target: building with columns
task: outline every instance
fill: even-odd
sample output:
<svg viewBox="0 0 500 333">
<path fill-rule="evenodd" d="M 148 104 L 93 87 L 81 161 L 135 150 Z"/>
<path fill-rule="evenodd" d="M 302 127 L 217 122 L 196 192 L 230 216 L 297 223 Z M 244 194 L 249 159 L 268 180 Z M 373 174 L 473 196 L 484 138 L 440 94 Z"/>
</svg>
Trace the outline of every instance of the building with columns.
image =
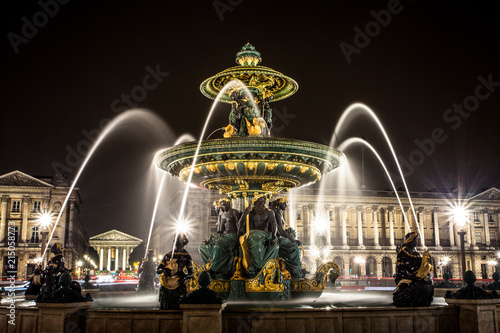
<svg viewBox="0 0 500 333">
<path fill-rule="evenodd" d="M 400 205 L 394 191 L 358 190 L 325 190 L 320 200 L 318 188 L 311 186 L 293 190 L 286 194 L 281 194 L 275 197 L 288 196 L 289 206 L 284 216 L 288 227 L 293 227 L 297 232 L 297 237 L 303 244 L 305 254 L 303 260 L 312 272 L 321 261 L 332 260 L 341 267 L 343 276 L 367 276 L 392 277 L 395 272 L 396 247 L 402 243 L 405 234 L 412 230 L 416 230 L 417 221 L 423 235 L 423 242 L 430 251 L 435 261 L 436 275 L 440 276 L 445 272 L 450 272 L 453 277 L 459 277 L 461 269 L 460 242 L 459 231 L 452 216 L 451 203 L 457 200 L 457 193 L 419 192 L 410 192 L 414 209 L 412 209 L 404 191 L 398 192 L 401 199 Z M 499 268 L 494 264 L 499 248 L 500 190 L 492 188 L 476 195 L 461 196 L 461 200 L 468 203 L 466 233 L 465 238 L 466 268 L 474 271 L 479 278 L 491 277 L 492 273 Z M 200 263 L 197 247 L 216 230 L 217 214 L 212 206 L 213 200 L 223 197 L 216 192 L 192 189 L 189 195 L 185 214 L 194 226 L 189 234 L 190 242 L 187 248 L 194 260 Z M 152 247 L 157 254 L 164 254 L 171 250 L 173 220 L 156 227 L 151 240 Z M 179 201 L 171 204 L 178 207 Z M 404 214 L 409 222 L 405 224 Z"/>
<path fill-rule="evenodd" d="M 126 270 L 131 269 L 128 261 L 131 251 L 142 242 L 142 240 L 133 236 L 127 234 L 123 232 L 114 229 L 89 238 L 90 245 L 96 250 L 99 255 L 99 270 L 106 270 L 110 271 L 119 270 Z"/>
<path fill-rule="evenodd" d="M 58 173 L 52 177 L 34 177 L 19 171 L 14 171 L 0 176 L 0 262 L 1 276 L 6 276 L 8 272 L 17 272 L 17 278 L 25 278 L 31 275 L 33 270 L 43 251 L 42 244 L 53 233 L 50 245 L 57 242 L 63 244 L 63 252 L 66 262 L 65 266 L 70 269 L 76 267 L 76 261 L 82 257 L 88 246 L 88 238 L 79 218 L 81 201 L 79 188 L 74 188 L 64 209 L 62 207 L 65 199 L 70 189 L 70 182 L 64 174 Z M 46 227 L 42 225 L 40 218 L 42 212 L 50 214 L 50 221 Z M 45 258 L 52 256 L 49 249 L 46 254 Z M 54 225 L 59 214 L 61 214 L 58 224 Z"/>
</svg>

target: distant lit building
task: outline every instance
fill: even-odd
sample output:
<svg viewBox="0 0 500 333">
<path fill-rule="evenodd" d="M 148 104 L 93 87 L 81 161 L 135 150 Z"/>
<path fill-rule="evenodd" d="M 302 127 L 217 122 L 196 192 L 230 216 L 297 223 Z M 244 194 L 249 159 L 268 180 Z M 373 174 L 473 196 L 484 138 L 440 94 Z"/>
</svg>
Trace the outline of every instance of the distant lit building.
<svg viewBox="0 0 500 333">
<path fill-rule="evenodd" d="M 63 252 L 66 262 L 66 267 L 70 269 L 76 267 L 76 261 L 81 258 L 88 245 L 88 237 L 79 219 L 79 213 L 81 201 L 79 189 L 74 187 L 68 202 L 61 215 L 58 225 L 54 226 L 57 216 L 61 212 L 62 206 L 70 188 L 70 182 L 61 172 L 52 177 L 43 177 L 37 178 L 18 171 L 14 171 L 0 176 L 0 267 L 2 276 L 6 276 L 7 272 L 16 271 L 18 277 L 23 278 L 30 275 L 41 254 L 42 248 L 42 232 L 46 234 L 47 241 L 55 226 L 54 234 L 50 244 L 58 242 L 63 245 Z M 45 230 L 41 222 L 40 217 L 42 213 L 51 214 Z M 51 257 L 50 247 L 46 255 L 46 259 Z M 14 246 L 9 249 L 9 237 Z M 9 258 L 9 252 L 14 252 L 13 258 Z"/>
<path fill-rule="evenodd" d="M 447 271 L 454 277 L 460 277 L 460 239 L 457 233 L 458 229 L 451 215 L 450 203 L 457 198 L 457 193 L 411 192 L 415 213 L 414 215 L 404 191 L 399 193 L 403 207 L 401 208 L 393 191 L 359 190 L 325 190 L 322 202 L 318 202 L 318 189 L 314 187 L 305 187 L 274 197 L 288 196 L 289 208 L 285 214 L 286 223 L 297 231 L 298 239 L 304 244 L 305 254 L 303 261 L 313 271 L 322 261 L 333 260 L 342 268 L 342 275 L 373 276 L 392 277 L 395 272 L 396 247 L 402 243 L 404 236 L 409 230 L 403 220 L 403 210 L 406 215 L 411 229 L 416 230 L 415 216 L 423 232 L 426 247 L 430 250 L 435 262 L 436 275 L 440 276 Z M 499 269 L 496 263 L 499 246 L 500 190 L 492 188 L 477 195 L 468 197 L 469 207 L 465 239 L 466 259 L 466 268 L 475 271 L 478 277 L 487 277 L 491 278 L 491 274 Z M 197 247 L 216 230 L 217 215 L 212 205 L 213 201 L 222 197 L 216 192 L 205 190 L 192 189 L 189 194 L 185 215 L 192 223 L 188 250 L 196 261 L 200 263 Z M 171 250 L 173 235 L 173 221 L 168 221 L 155 229 L 152 238 L 152 247 L 159 253 L 166 253 Z M 173 202 L 172 207 L 179 206 L 179 202 Z"/>
<path fill-rule="evenodd" d="M 91 237 L 90 236 L 89 243 L 97 252 L 99 256 L 99 262 L 98 266 L 99 270 L 106 270 L 110 271 L 131 269 L 129 262 L 130 252 L 142 242 L 143 240 L 114 229 Z"/>
</svg>

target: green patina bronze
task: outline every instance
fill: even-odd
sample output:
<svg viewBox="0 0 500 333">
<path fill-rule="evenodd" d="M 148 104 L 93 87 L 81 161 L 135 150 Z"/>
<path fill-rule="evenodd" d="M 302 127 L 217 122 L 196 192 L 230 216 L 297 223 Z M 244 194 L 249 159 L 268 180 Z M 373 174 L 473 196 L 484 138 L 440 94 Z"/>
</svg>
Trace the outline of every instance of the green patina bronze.
<svg viewBox="0 0 500 333">
<path fill-rule="evenodd" d="M 201 188 L 218 191 L 231 199 L 233 208 L 241 212 L 252 203 L 251 199 L 259 200 L 264 194 L 267 199 L 277 193 L 320 181 L 322 176 L 340 166 L 345 158 L 343 153 L 326 145 L 296 140 L 270 137 L 272 126 L 272 110 L 268 103 L 289 97 L 297 91 L 298 85 L 294 80 L 270 68 L 258 65 L 263 61 L 260 54 L 251 44 L 247 44 L 237 53 L 236 62 L 239 66 L 229 68 L 203 81 L 200 87 L 202 94 L 214 100 L 220 94 L 218 101 L 232 104 L 223 138 L 202 141 L 195 161 L 198 142 L 189 142 L 164 150 L 157 155 L 155 162 L 158 167 L 186 182 L 192 172 L 192 183 Z M 336 280 L 340 271 L 337 265 L 329 262 L 321 266 L 311 280 L 302 278 L 299 242 L 286 233 L 279 231 L 280 235 L 276 240 L 270 238 L 273 232 L 249 229 L 250 222 L 240 221 L 239 233 L 211 237 L 212 241 L 200 246 L 200 253 L 204 263 L 214 276 L 224 278 L 212 280 L 210 288 L 220 293 L 229 293 L 229 298 L 237 300 L 248 299 L 288 299 L 295 296 L 311 295 L 318 296 L 324 289 L 329 271 Z M 236 244 L 233 252 L 225 251 Z M 195 279 L 201 270 L 201 266 L 195 273 Z M 246 231 L 242 231 L 242 224 L 246 224 Z M 192 287 L 197 287 L 197 282 L 192 282 Z M 254 239 L 261 235 L 262 241 Z M 262 216 L 269 216 L 265 211 Z"/>
</svg>

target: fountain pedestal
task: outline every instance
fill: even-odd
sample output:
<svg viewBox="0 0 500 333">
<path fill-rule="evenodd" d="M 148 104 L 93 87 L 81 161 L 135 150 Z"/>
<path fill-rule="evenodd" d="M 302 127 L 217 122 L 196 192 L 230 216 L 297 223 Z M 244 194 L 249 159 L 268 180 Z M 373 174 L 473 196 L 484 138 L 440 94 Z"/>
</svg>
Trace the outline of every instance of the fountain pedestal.
<svg viewBox="0 0 500 333">
<path fill-rule="evenodd" d="M 37 332 L 46 333 L 52 333 L 75 332 L 80 329 L 83 333 L 85 330 L 84 324 L 87 311 L 92 306 L 92 301 L 87 302 L 63 303 L 37 303 L 37 307 L 39 311 L 40 320 L 38 322 Z"/>
<path fill-rule="evenodd" d="M 183 312 L 183 321 L 182 332 L 184 333 L 193 332 L 222 333 L 222 311 L 225 307 L 226 303 L 222 304 L 181 304 L 181 309 Z"/>
<path fill-rule="evenodd" d="M 500 329 L 499 325 L 500 321 L 500 313 L 496 310 L 499 303 L 500 305 L 500 299 L 457 299 L 445 298 L 446 302 L 450 305 L 459 307 L 459 321 L 460 333 L 489 333 L 498 332 Z"/>
</svg>

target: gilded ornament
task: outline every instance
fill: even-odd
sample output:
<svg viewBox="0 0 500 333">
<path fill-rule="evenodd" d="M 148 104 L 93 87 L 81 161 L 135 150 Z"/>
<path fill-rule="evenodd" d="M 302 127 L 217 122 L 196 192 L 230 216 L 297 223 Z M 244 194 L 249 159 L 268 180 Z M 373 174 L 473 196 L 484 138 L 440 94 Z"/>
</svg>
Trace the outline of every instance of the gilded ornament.
<svg viewBox="0 0 500 333">
<path fill-rule="evenodd" d="M 255 278 L 246 281 L 246 292 L 284 292 L 284 286 L 282 282 L 282 278 L 283 278 L 279 269 L 279 263 L 277 259 L 272 259 L 267 262 L 259 273 Z M 279 275 L 279 279 L 278 283 L 275 283 L 275 277 L 277 272 Z"/>
</svg>

